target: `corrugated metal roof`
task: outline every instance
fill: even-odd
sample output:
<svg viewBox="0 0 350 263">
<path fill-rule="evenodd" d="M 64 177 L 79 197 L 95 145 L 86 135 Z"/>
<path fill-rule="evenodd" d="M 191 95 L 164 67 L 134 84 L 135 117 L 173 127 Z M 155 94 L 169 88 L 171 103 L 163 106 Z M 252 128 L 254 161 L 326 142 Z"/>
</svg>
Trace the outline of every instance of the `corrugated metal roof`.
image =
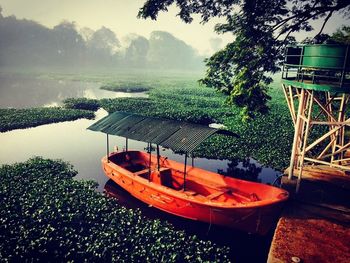
<svg viewBox="0 0 350 263">
<path fill-rule="evenodd" d="M 113 135 L 120 136 L 140 141 L 148 142 L 160 145 L 176 151 L 187 152 L 191 152 L 201 143 L 206 139 L 215 133 L 219 133 L 231 136 L 239 137 L 235 134 L 226 130 L 221 130 L 202 125 L 195 124 L 161 118 L 155 118 L 118 111 L 109 115 L 98 121 L 86 129 L 94 131 L 98 131 Z"/>
</svg>

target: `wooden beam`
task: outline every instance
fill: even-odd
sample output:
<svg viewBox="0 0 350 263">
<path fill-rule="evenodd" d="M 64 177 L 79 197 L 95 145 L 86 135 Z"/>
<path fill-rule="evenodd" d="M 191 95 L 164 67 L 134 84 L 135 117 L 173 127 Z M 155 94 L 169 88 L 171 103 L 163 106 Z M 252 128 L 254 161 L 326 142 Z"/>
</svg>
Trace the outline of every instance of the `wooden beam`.
<svg viewBox="0 0 350 263">
<path fill-rule="evenodd" d="M 345 170 L 350 171 L 350 166 L 345 166 L 341 165 L 333 164 L 329 162 L 319 160 L 305 157 L 304 159 L 311 162 L 322 164 L 333 167 L 338 168 Z"/>
<path fill-rule="evenodd" d="M 297 116 L 295 128 L 294 135 L 292 150 L 290 164 L 290 168 L 289 172 L 288 179 L 291 180 L 293 175 L 293 170 L 295 166 L 295 159 L 297 151 L 298 145 L 298 139 L 300 132 L 300 123 L 301 119 L 300 117 L 302 113 L 304 101 L 305 94 L 305 90 L 303 88 L 301 91 L 300 99 L 299 103 Z"/>
<path fill-rule="evenodd" d="M 313 148 L 314 147 L 319 143 L 326 139 L 328 137 L 336 132 L 345 125 L 341 125 L 338 127 L 334 128 L 322 136 L 311 144 L 306 148 L 306 152 Z M 350 117 L 347 121 L 345 122 L 350 121 Z"/>
</svg>

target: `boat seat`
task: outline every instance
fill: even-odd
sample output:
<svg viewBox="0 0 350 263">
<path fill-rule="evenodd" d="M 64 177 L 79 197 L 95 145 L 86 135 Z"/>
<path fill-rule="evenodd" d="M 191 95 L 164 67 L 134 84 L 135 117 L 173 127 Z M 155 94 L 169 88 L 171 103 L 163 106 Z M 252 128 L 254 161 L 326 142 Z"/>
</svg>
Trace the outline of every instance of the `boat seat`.
<svg viewBox="0 0 350 263">
<path fill-rule="evenodd" d="M 188 190 L 187 189 L 184 193 L 191 196 L 197 195 L 199 193 L 192 191 Z"/>
<path fill-rule="evenodd" d="M 226 190 L 215 192 L 205 197 L 210 200 L 211 200 L 216 198 L 226 193 L 228 193 L 232 190 L 230 189 L 226 189 Z"/>
<path fill-rule="evenodd" d="M 149 172 L 149 168 L 145 168 L 147 169 L 144 169 L 140 171 L 134 173 L 134 174 L 139 176 Z"/>
</svg>

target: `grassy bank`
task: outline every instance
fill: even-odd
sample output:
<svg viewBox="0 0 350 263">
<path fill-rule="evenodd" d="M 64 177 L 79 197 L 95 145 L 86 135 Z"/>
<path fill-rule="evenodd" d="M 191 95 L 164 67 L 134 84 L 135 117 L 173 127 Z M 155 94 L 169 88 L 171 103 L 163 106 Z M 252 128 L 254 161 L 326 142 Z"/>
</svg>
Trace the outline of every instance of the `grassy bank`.
<svg viewBox="0 0 350 263">
<path fill-rule="evenodd" d="M 23 163 L 1 166 L 0 171 L 0 236 L 0 258 L 5 261 L 14 262 L 50 261 L 59 262 L 67 261 L 114 262 L 228 262 L 228 249 L 219 247 L 208 241 L 203 241 L 194 236 L 189 236 L 181 231 L 176 231 L 170 224 L 156 220 L 150 220 L 143 217 L 140 211 L 127 209 L 121 206 L 114 200 L 106 197 L 95 191 L 96 184 L 91 181 L 77 181 L 73 179 L 76 173 L 71 166 L 61 161 L 54 161 L 37 157 Z"/>
<path fill-rule="evenodd" d="M 94 112 L 85 110 L 54 107 L 44 108 L 18 109 L 0 109 L 0 132 L 10 131 L 10 130 L 34 127 L 45 124 L 76 120 L 82 118 L 94 119 Z"/>
</svg>

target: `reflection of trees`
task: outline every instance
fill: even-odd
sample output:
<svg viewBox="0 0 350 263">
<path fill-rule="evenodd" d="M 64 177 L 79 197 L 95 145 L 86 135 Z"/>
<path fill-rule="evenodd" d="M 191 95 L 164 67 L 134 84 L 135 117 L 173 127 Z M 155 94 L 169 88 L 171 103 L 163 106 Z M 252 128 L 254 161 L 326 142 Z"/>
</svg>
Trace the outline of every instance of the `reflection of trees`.
<svg viewBox="0 0 350 263">
<path fill-rule="evenodd" d="M 249 158 L 241 160 L 239 159 L 234 159 L 229 162 L 226 171 L 222 170 L 223 169 L 218 169 L 218 173 L 227 176 L 245 180 L 249 181 L 260 182 L 262 181 L 258 177 L 262 170 L 262 168 L 258 166 L 254 163 L 252 163 L 250 158 Z M 241 164 L 241 168 L 237 166 Z"/>
</svg>

